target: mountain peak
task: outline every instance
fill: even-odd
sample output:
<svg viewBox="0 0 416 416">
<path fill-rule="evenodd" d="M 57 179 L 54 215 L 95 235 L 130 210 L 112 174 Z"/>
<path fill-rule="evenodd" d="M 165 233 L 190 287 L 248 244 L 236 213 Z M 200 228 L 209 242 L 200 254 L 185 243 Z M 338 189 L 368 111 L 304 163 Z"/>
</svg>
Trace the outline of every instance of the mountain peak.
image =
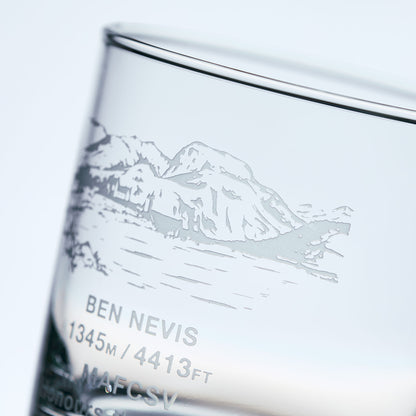
<svg viewBox="0 0 416 416">
<path fill-rule="evenodd" d="M 157 176 L 162 176 L 164 172 L 169 168 L 170 161 L 158 148 L 153 141 L 142 141 L 136 136 L 116 136 L 107 134 L 100 140 L 95 142 L 87 147 L 87 162 L 89 165 L 103 169 L 128 168 L 141 163 L 147 164 L 152 167 Z"/>
<path fill-rule="evenodd" d="M 205 170 L 209 170 L 218 173 L 228 174 L 242 180 L 253 180 L 253 175 L 252 170 L 246 163 L 226 152 L 211 147 L 199 141 L 193 141 L 179 151 L 171 161 L 169 169 L 165 172 L 164 177 L 170 177 L 180 175 L 186 173 L 199 172 Z"/>
</svg>

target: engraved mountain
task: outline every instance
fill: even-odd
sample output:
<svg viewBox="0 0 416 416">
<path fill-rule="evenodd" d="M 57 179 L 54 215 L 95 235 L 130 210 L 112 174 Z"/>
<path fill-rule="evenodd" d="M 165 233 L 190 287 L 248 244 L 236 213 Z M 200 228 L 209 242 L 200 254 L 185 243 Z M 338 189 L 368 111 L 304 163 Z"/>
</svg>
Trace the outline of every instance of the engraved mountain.
<svg viewBox="0 0 416 416">
<path fill-rule="evenodd" d="M 137 137 L 119 137 L 106 135 L 103 139 L 87 148 L 86 158 L 78 176 L 81 186 L 97 187 L 100 192 L 136 209 L 138 214 L 148 216 L 162 230 L 177 236 L 188 236 L 199 239 L 208 238 L 227 241 L 262 240 L 279 236 L 303 225 L 304 221 L 291 211 L 276 192 L 263 186 L 256 181 L 248 165 L 227 153 L 214 149 L 200 142 L 193 142 L 179 151 L 172 160 L 163 155 L 153 142 L 141 142 Z"/>
<path fill-rule="evenodd" d="M 97 194 L 134 213 L 136 217 L 146 221 L 152 229 L 168 238 L 208 245 L 217 245 L 256 257 L 287 262 L 312 274 L 316 274 L 319 259 L 323 257 L 325 252 L 334 252 L 326 246 L 331 237 L 337 234 L 348 234 L 351 225 L 345 221 L 351 215 L 348 206 L 335 209 L 332 217 L 324 213 L 317 219 L 306 216 L 307 209 L 294 214 L 277 192 L 259 183 L 248 165 L 230 154 L 196 141 L 182 148 L 171 158 L 164 155 L 154 142 L 142 141 L 136 136 L 117 136 L 108 134 L 102 126 L 94 122 L 95 134 L 99 139 L 86 148 L 85 155 L 76 176 L 76 188 L 74 194 L 85 195 L 86 191 L 90 192 L 90 203 Z M 94 253 L 91 266 L 104 271 L 98 253 Z M 319 271 L 319 277 L 336 280 L 335 273 Z M 84 244 L 84 250 L 91 250 L 85 241 L 76 244 L 76 250 L 80 251 L 80 244 Z"/>
</svg>

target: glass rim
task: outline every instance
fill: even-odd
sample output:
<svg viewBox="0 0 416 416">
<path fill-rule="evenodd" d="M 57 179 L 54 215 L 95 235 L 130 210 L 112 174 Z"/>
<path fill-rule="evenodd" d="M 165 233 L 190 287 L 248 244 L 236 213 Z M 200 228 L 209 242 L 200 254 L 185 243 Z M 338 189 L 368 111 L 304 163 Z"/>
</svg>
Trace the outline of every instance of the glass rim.
<svg viewBox="0 0 416 416">
<path fill-rule="evenodd" d="M 282 80 L 272 77 L 226 65 L 189 54 L 180 52 L 166 47 L 151 33 L 150 40 L 147 39 L 145 26 L 139 25 L 140 33 L 132 33 L 127 30 L 127 24 L 117 23 L 108 25 L 104 29 L 105 43 L 112 46 L 171 65 L 196 72 L 255 88 L 325 105 L 408 123 L 416 124 L 416 109 L 400 106 L 387 104 L 380 102 L 337 93 Z M 211 45 L 215 48 L 221 46 Z M 176 41 L 175 36 L 171 40 Z"/>
</svg>

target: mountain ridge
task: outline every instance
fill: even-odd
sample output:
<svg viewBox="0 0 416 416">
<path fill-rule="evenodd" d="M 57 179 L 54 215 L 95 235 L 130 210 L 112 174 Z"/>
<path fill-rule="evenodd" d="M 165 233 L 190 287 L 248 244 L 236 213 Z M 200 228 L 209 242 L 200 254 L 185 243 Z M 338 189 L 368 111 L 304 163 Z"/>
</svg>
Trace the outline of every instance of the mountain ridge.
<svg viewBox="0 0 416 416">
<path fill-rule="evenodd" d="M 96 185 L 104 193 L 108 193 L 124 202 L 129 202 L 136 205 L 139 212 L 153 210 L 173 220 L 181 220 L 183 229 L 192 229 L 203 233 L 206 237 L 221 240 L 243 240 L 248 239 L 259 240 L 280 235 L 303 225 L 304 221 L 293 213 L 275 191 L 262 185 L 256 180 L 250 167 L 244 162 L 226 152 L 215 149 L 201 142 L 195 141 L 179 150 L 171 160 L 158 149 L 154 142 L 143 142 L 135 136 L 128 137 L 108 135 L 87 148 L 87 155 L 82 167 L 89 169 L 90 180 L 83 184 Z"/>
</svg>

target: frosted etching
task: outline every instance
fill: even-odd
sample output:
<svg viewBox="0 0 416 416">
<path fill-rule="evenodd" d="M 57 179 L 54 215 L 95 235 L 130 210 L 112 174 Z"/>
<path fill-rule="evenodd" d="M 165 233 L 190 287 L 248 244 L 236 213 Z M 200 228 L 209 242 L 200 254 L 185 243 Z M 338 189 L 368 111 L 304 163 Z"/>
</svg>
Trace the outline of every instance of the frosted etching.
<svg viewBox="0 0 416 416">
<path fill-rule="evenodd" d="M 69 256 L 72 269 L 87 267 L 106 276 L 120 270 L 134 278 L 129 284 L 140 289 L 154 289 L 162 285 L 173 290 L 187 290 L 193 286 L 211 286 L 228 272 L 235 272 L 235 263 L 246 264 L 246 274 L 267 273 L 280 276 L 281 283 L 298 283 L 287 279 L 282 274 L 283 265 L 322 279 L 337 282 L 339 278 L 335 272 L 322 269 L 319 264 L 326 254 L 342 255 L 329 247 L 330 240 L 337 235 L 349 233 L 352 208 L 341 206 L 327 212 L 314 210 L 311 204 L 304 204 L 292 211 L 277 192 L 259 183 L 248 165 L 232 155 L 196 141 L 180 149 L 173 158 L 169 158 L 151 141 L 142 141 L 136 136 L 127 137 L 111 135 L 97 122 L 93 122 L 96 134 L 101 131 L 101 138 L 86 148 L 84 157 L 77 172 L 68 222 L 66 228 L 66 252 Z M 202 297 L 190 291 L 192 298 L 233 307 L 232 303 Z M 252 298 L 252 293 L 239 293 L 229 292 L 236 298 Z M 151 278 L 140 271 L 145 268 L 153 270 Z M 175 267 L 169 258 L 175 256 Z"/>
</svg>

